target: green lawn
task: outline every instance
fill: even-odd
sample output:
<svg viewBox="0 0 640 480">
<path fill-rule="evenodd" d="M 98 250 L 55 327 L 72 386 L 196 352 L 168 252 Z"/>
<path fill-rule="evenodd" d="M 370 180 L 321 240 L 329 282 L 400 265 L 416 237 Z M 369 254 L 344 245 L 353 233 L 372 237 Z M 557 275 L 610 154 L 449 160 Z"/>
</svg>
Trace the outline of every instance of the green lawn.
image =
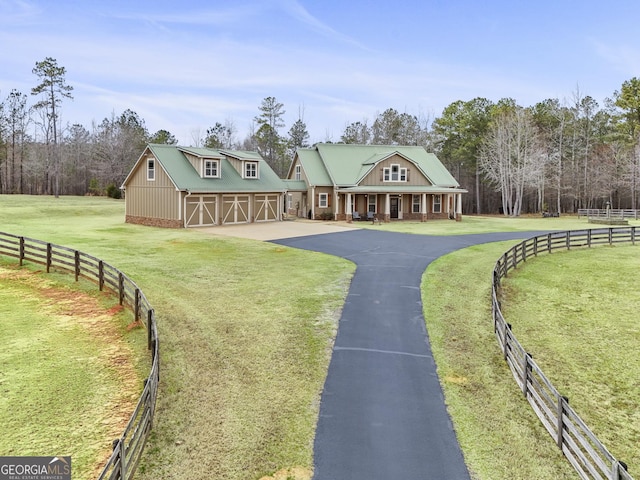
<svg viewBox="0 0 640 480">
<path fill-rule="evenodd" d="M 502 311 L 513 326 L 513 331 L 559 391 L 570 399 L 570 404 L 615 457 L 625 461 L 636 476 L 640 471 L 640 411 L 637 406 L 640 395 L 640 356 L 637 351 L 640 344 L 640 323 L 638 319 L 638 308 L 640 304 L 640 291 L 635 285 L 635 277 L 640 267 L 640 250 L 638 246 L 618 246 L 566 251 L 541 256 L 534 261 L 523 264 L 502 283 L 505 294 Z"/>
<path fill-rule="evenodd" d="M 427 235 L 450 235 L 501 232 L 524 231 L 577 230 L 591 228 L 603 228 L 607 225 L 588 224 L 588 219 L 584 217 L 580 218 L 576 215 L 567 215 L 557 218 L 543 218 L 538 215 L 525 215 L 515 218 L 496 215 L 464 215 L 462 221 L 458 222 L 451 220 L 434 220 L 425 222 L 403 221 L 374 224 L 370 222 L 353 222 L 357 226 L 363 228 L 393 231 L 407 233 Z M 630 220 L 629 225 L 640 225 L 640 220 Z"/>
<path fill-rule="evenodd" d="M 561 393 L 568 396 L 573 407 L 614 455 L 629 464 L 631 473 L 636 475 L 640 461 L 637 443 L 640 433 L 640 418 L 637 407 L 640 390 L 640 359 L 635 353 L 640 340 L 637 313 L 640 297 L 632 282 L 640 262 L 640 251 L 638 246 L 616 246 L 541 255 L 512 271 L 503 283 L 506 293 L 502 309 L 515 334 Z M 491 275 L 496 259 L 516 242 L 502 242 L 468 248 L 437 259 L 427 270 L 423 278 L 423 294 L 429 292 L 429 301 L 425 303 L 425 316 L 431 343 L 445 395 L 467 463 L 477 479 L 548 479 L 573 478 L 577 476 L 522 396 L 498 347 L 493 331 L 490 302 Z"/>
<path fill-rule="evenodd" d="M 102 198 L 0 196 L 0 230 L 74 247 L 101 258 L 125 272 L 142 288 L 157 313 L 161 345 L 161 387 L 156 421 L 137 479 L 191 479 L 196 478 L 255 479 L 287 467 L 299 466 L 310 473 L 313 439 L 319 396 L 325 376 L 337 318 L 355 266 L 338 258 L 254 241 L 204 234 L 194 230 L 171 230 L 124 224 L 124 202 Z M 492 330 L 489 296 L 491 271 L 497 258 L 514 242 L 471 247 L 435 261 L 425 274 L 423 288 L 429 291 L 425 317 L 449 408 L 470 469 L 476 479 L 556 479 L 577 477 L 520 394 L 499 351 Z M 463 221 L 401 222 L 372 226 L 365 221 L 357 226 L 434 235 L 475 233 L 497 231 L 561 230 L 590 228 L 586 220 L 568 216 L 558 219 L 465 216 Z M 615 288 L 609 283 L 598 282 L 602 294 L 582 297 L 584 309 Z M 578 410 L 578 393 L 558 386 Z M 518 318 L 510 318 L 519 339 L 522 334 Z M 619 453 L 620 457 L 633 467 L 632 456 Z M 566 269 L 576 251 L 564 255 Z M 588 253 L 595 255 L 606 249 L 595 249 Z M 598 323 L 588 325 L 598 332 Z M 543 353 L 533 353 L 538 362 Z M 589 368 L 597 376 L 602 370 Z"/>
<path fill-rule="evenodd" d="M 119 437 L 139 397 L 144 376 L 142 368 L 149 355 L 143 355 L 147 337 L 141 329 L 126 329 L 132 318 L 131 313 L 119 311 L 117 300 L 98 293 L 95 287 L 86 284 L 69 286 L 69 276 L 43 274 L 41 270 L 19 269 L 16 262 L 0 257 L 0 316 L 3 320 L 3 333 L 0 337 L 0 432 L 0 455 L 25 456 L 71 455 L 74 478 L 95 478 L 112 451 L 107 440 Z"/>
<path fill-rule="evenodd" d="M 124 224 L 124 202 L 101 198 L 0 196 L 0 230 L 41 239 L 89 252 L 120 269 L 137 283 L 156 310 L 161 346 L 161 381 L 156 423 L 137 478 L 164 479 L 224 478 L 231 479 L 259 478 L 283 468 L 301 466 L 310 471 L 312 463 L 312 441 L 318 412 L 319 394 L 323 384 L 339 314 L 354 268 L 350 262 L 326 255 L 292 249 L 261 242 L 208 235 L 192 230 L 171 230 Z"/>
</svg>

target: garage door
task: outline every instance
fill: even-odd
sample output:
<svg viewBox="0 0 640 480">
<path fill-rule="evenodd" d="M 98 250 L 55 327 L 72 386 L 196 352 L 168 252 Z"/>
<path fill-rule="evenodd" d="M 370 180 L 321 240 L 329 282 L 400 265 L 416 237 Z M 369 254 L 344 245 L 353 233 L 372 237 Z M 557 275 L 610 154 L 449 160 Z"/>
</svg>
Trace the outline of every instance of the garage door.
<svg viewBox="0 0 640 480">
<path fill-rule="evenodd" d="M 278 217 L 277 213 L 278 205 L 278 195 L 255 195 L 254 205 L 255 217 L 255 222 L 266 221 L 275 221 Z"/>
<path fill-rule="evenodd" d="M 223 197 L 222 202 L 222 224 L 249 223 L 249 195 L 228 195 Z"/>
<path fill-rule="evenodd" d="M 186 206 L 185 210 L 186 224 L 187 227 L 207 226 L 215 225 L 216 215 L 215 217 L 216 207 L 216 196 L 190 196 L 186 198 Z"/>
</svg>

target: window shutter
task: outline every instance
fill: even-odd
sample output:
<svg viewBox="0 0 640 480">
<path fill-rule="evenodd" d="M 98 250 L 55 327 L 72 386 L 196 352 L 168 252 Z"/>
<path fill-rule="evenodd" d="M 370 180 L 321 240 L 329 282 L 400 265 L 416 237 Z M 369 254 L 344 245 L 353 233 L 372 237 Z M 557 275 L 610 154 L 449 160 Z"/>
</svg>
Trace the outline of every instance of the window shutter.
<svg viewBox="0 0 640 480">
<path fill-rule="evenodd" d="M 332 195 L 327 195 L 327 206 L 328 208 L 331 207 L 331 199 Z"/>
<path fill-rule="evenodd" d="M 316 208 L 319 208 L 319 202 L 320 194 L 317 194 L 316 197 Z"/>
<path fill-rule="evenodd" d="M 407 169 L 406 174 L 406 181 L 409 182 L 410 180 L 410 169 Z"/>
<path fill-rule="evenodd" d="M 380 171 L 380 180 L 381 182 L 384 181 L 384 168 L 381 168 Z"/>
</svg>

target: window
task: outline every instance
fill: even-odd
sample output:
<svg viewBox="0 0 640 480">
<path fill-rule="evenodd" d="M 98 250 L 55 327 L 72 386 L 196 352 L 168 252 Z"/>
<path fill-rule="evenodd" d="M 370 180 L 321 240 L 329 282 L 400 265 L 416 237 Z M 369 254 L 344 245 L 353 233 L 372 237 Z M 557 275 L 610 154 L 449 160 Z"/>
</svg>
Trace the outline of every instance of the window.
<svg viewBox="0 0 640 480">
<path fill-rule="evenodd" d="M 395 182 L 407 182 L 407 168 L 402 168 L 397 164 L 392 164 L 391 167 L 385 167 L 383 170 L 383 181 L 388 182 L 390 181 Z"/>
<path fill-rule="evenodd" d="M 292 203 L 293 195 L 291 194 L 287 194 L 287 209 L 290 210 L 292 209 L 292 207 L 293 201 Z"/>
<path fill-rule="evenodd" d="M 328 194 L 326 193 L 320 193 L 318 197 L 318 207 L 321 208 L 327 208 L 328 206 Z"/>
<path fill-rule="evenodd" d="M 217 160 L 205 160 L 204 163 L 204 177 L 219 177 L 218 162 Z"/>
<path fill-rule="evenodd" d="M 301 165 L 296 165 L 295 168 L 295 180 L 301 180 Z"/>
<path fill-rule="evenodd" d="M 434 195 L 433 198 L 433 213 L 441 213 L 441 208 L 442 196 L 440 195 Z"/>
<path fill-rule="evenodd" d="M 257 172 L 258 166 L 257 162 L 246 162 L 245 165 L 245 178 L 257 178 Z"/>
<path fill-rule="evenodd" d="M 368 212 L 371 212 L 376 213 L 377 203 L 377 195 L 373 194 L 368 196 Z"/>
<path fill-rule="evenodd" d="M 155 179 L 155 161 L 152 157 L 147 160 L 147 180 L 152 181 L 156 180 Z"/>
<path fill-rule="evenodd" d="M 421 211 L 421 195 L 417 194 L 413 194 L 415 195 L 412 195 L 412 212 L 415 213 L 420 213 Z"/>
</svg>

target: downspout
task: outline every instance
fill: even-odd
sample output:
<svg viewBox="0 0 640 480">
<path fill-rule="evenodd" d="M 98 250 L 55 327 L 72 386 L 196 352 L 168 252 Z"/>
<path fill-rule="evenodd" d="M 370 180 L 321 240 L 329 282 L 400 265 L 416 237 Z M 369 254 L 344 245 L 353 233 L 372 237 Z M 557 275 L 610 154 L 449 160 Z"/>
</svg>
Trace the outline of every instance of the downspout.
<svg viewBox="0 0 640 480">
<path fill-rule="evenodd" d="M 190 195 L 191 197 L 192 192 L 188 190 L 185 191 L 187 191 L 187 195 L 185 195 L 183 205 L 183 221 L 184 227 L 186 230 L 187 226 L 186 209 L 187 199 Z"/>
<path fill-rule="evenodd" d="M 314 220 L 315 220 L 315 186 L 312 186 L 311 211 L 311 219 Z"/>
</svg>

